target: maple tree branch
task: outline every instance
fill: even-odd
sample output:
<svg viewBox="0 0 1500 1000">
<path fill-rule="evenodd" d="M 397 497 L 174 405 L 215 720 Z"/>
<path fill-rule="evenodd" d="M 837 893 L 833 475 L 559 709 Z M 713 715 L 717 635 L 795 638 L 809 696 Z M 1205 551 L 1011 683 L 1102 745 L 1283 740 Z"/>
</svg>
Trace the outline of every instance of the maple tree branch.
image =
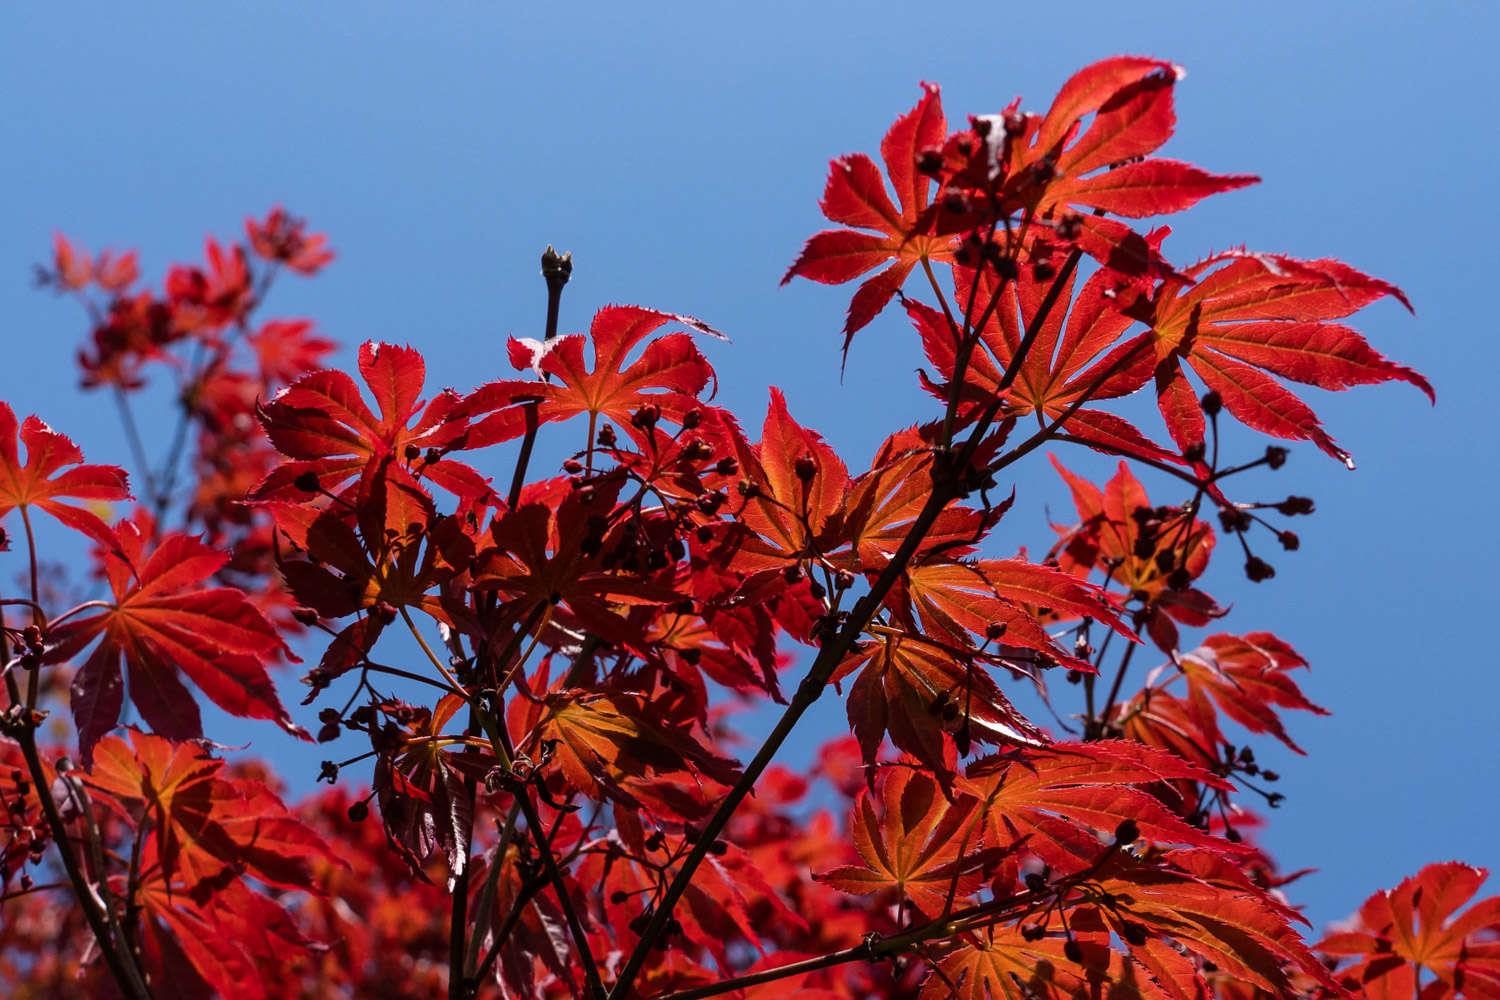
<svg viewBox="0 0 1500 1000">
<path fill-rule="evenodd" d="M 531 775 L 513 793 L 526 821 L 528 833 L 536 848 L 547 879 L 554 891 L 582 962 L 590 1000 L 606 997 L 598 965 L 593 956 L 586 933 L 580 920 L 538 811 L 530 796 L 529 787 L 536 776 Z M 514 771 L 514 751 L 503 726 L 481 713 L 480 718 L 487 730 L 494 750 L 506 769 Z"/>
<path fill-rule="evenodd" d="M 539 816 L 527 790 L 527 782 L 516 790 L 516 798 L 541 858 L 547 878 L 554 890 L 581 958 L 591 996 L 604 997 L 605 991 L 583 927 L 574 907 L 561 871 L 547 841 Z M 466 985 L 463 973 L 465 962 L 463 931 L 469 870 L 467 866 L 455 878 L 450 955 L 450 997 L 459 1000 Z M 544 341 L 554 340 L 557 335 L 561 295 L 572 273 L 571 253 L 558 254 L 549 244 L 541 258 L 542 272 L 548 291 L 548 305 Z M 536 404 L 527 405 L 527 429 L 522 441 L 508 496 L 508 506 L 513 509 L 519 500 L 537 433 Z M 513 767 L 513 753 L 502 724 L 494 722 L 471 700 L 470 726 L 482 725 L 489 736 L 494 750 L 508 771 Z M 472 800 L 476 786 L 469 778 L 465 787 Z M 523 637 L 528 629 L 524 626 L 517 632 L 516 641 Z"/>
<path fill-rule="evenodd" d="M 69 883 L 115 982 L 128 1000 L 151 1000 L 151 993 L 130 954 L 124 950 L 124 942 L 111 933 L 107 905 L 94 893 L 76 858 L 68 846 L 70 840 L 65 823 L 54 799 L 35 740 L 36 717 L 31 709 L 24 707 L 21 693 L 13 675 L 6 673 L 5 680 L 11 701 L 10 713 L 21 713 L 20 717 L 6 718 L 5 730 L 19 745 Z M 0 660 L 8 658 L 8 637 L 0 629 Z"/>
<path fill-rule="evenodd" d="M 541 256 L 542 274 L 547 285 L 548 299 L 546 322 L 543 339 L 546 343 L 556 338 L 558 327 L 561 295 L 572 274 L 572 258 L 569 252 L 559 254 L 549 245 Z M 533 402 L 525 404 L 526 431 L 522 440 L 508 495 L 508 507 L 515 508 L 524 485 L 527 469 L 538 431 L 537 404 Z"/>
<path fill-rule="evenodd" d="M 1028 909 L 1038 901 L 1032 893 L 1006 897 L 968 908 L 889 937 L 869 939 L 863 943 L 820 956 L 690 989 L 663 995 L 657 1000 L 701 1000 L 751 986 L 765 984 L 798 975 L 859 961 L 874 962 L 916 948 L 929 941 L 953 936 L 969 928 L 968 922 L 977 920 L 976 926 L 1004 919 L 1012 909 Z"/>
</svg>

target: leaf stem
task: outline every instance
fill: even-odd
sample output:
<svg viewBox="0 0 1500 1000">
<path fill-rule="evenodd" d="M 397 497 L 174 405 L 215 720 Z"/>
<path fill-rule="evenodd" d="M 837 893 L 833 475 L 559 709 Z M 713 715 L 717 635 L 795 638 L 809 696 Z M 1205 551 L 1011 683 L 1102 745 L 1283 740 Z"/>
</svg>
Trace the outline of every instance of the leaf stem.
<svg viewBox="0 0 1500 1000">
<path fill-rule="evenodd" d="M 40 626 L 45 622 L 45 615 L 42 610 L 39 599 L 39 580 L 37 554 L 33 528 L 29 515 L 29 510 L 27 504 L 22 504 L 19 508 L 24 528 L 28 552 L 30 595 L 33 623 Z M 25 705 L 28 712 L 36 706 L 39 690 L 40 664 L 33 664 L 28 671 L 27 688 Z"/>
</svg>

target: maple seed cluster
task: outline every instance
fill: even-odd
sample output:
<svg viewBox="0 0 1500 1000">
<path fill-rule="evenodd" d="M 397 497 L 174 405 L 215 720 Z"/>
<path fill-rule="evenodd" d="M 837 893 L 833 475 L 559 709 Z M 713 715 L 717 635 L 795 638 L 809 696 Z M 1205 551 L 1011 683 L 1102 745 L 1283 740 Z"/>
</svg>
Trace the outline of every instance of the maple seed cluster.
<svg viewBox="0 0 1500 1000">
<path fill-rule="evenodd" d="M 1266 534 L 1288 553 L 1301 544 L 1281 519 L 1313 514 L 1311 498 L 1253 499 L 1299 441 L 1353 464 L 1289 381 L 1328 391 L 1399 380 L 1433 395 L 1423 376 L 1382 356 L 1342 320 L 1400 289 L 1337 261 L 1234 250 L 1184 265 L 1166 257 L 1167 227 L 1140 224 L 1256 181 L 1157 156 L 1174 129 L 1175 65 L 1121 56 L 1079 70 L 1040 114 L 1016 102 L 951 129 L 934 85 L 889 128 L 879 152 L 834 160 L 821 203 L 834 227 L 813 235 L 786 274 L 832 285 L 855 281 L 842 347 L 896 302 L 927 357 L 917 385 L 935 401 L 923 423 L 889 433 L 866 464 L 852 465 L 773 389 L 758 429 L 716 404 L 719 330 L 686 314 L 609 304 L 575 334 L 560 328 L 571 255 L 542 254 L 548 317 L 539 337 L 509 338 L 500 375 L 471 389 L 429 387 L 424 356 L 410 345 L 363 343 L 344 372 L 310 321 L 262 315 L 276 281 L 316 275 L 334 259 L 325 237 L 279 207 L 145 289 L 135 253 L 88 253 L 59 236 L 39 282 L 86 308 L 81 386 L 108 391 L 123 409 L 134 471 L 91 463 L 61 432 L 0 402 L 0 548 L 26 551 L 21 587 L 1 594 L 0 928 L 4 993 L 246 998 L 413 996 L 688 1000 L 780 990 L 812 998 L 1314 997 L 1500 995 L 1500 913 L 1493 898 L 1458 914 L 1486 877 L 1467 865 L 1437 864 L 1366 903 L 1352 923 L 1315 944 L 1299 932 L 1294 881 L 1256 841 L 1267 812 L 1284 804 L 1265 746 L 1300 755 L 1290 718 L 1325 714 L 1297 685 L 1303 657 L 1270 631 L 1225 631 L 1210 562 L 1222 536 L 1251 581 L 1271 580 Z M 289 803 L 266 764 L 208 741 L 203 700 L 321 747 L 317 793 Z M 1075 510 L 1030 551 L 994 536 L 1019 490 L 1056 473 Z M 834 698 L 849 719 L 801 772 L 772 762 L 816 702 Z M 159 456 L 136 430 L 132 407 L 168 381 L 176 419 Z M 43 570 L 58 525 L 89 542 L 91 566 L 75 575 Z M 1111 405 L 1145 390 L 1155 393 L 1161 426 L 1136 426 Z M 278 691 L 300 672 L 315 732 L 297 726 Z M 1069 448 L 1118 462 L 1102 482 L 1079 476 Z M 1240 460 L 1229 420 L 1277 441 Z"/>
</svg>

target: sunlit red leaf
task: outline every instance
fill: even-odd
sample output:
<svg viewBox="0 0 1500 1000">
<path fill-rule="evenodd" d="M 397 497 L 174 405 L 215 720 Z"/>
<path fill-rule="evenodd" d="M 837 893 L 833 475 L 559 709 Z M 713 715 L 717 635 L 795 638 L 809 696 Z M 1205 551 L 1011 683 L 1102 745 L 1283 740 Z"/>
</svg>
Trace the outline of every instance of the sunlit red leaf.
<svg viewBox="0 0 1500 1000">
<path fill-rule="evenodd" d="M 849 826 L 861 864 L 840 867 L 818 875 L 818 879 L 848 893 L 862 895 L 889 892 L 931 917 L 941 914 L 957 901 L 958 906 L 982 884 L 982 869 L 989 855 L 979 849 L 981 840 L 974 828 L 976 802 L 967 796 L 950 802 L 930 774 L 900 766 L 885 769 L 874 791 L 862 791 L 850 815 Z"/>
<path fill-rule="evenodd" d="M 446 389 L 424 405 L 421 399 L 425 377 L 425 363 L 420 353 L 409 347 L 367 342 L 360 348 L 357 368 L 377 403 L 378 414 L 366 404 L 355 381 L 340 370 L 319 370 L 302 376 L 263 405 L 259 416 L 271 441 L 282 454 L 293 460 L 277 468 L 254 491 L 259 498 L 295 498 L 306 495 L 296 484 L 311 476 L 322 490 L 336 491 L 374 463 L 386 459 L 404 464 L 412 475 L 432 482 L 462 497 L 482 497 L 490 491 L 486 480 L 468 466 L 446 457 L 449 452 L 472 446 L 467 438 L 470 411 L 459 394 Z"/>
<path fill-rule="evenodd" d="M 1318 950 L 1336 958 L 1353 958 L 1355 963 L 1336 970 L 1336 979 L 1354 994 L 1374 1000 L 1405 1000 L 1416 995 L 1424 999 L 1500 996 L 1500 897 L 1492 896 L 1473 902 L 1466 911 L 1459 912 L 1477 893 L 1489 874 L 1485 869 L 1454 862 L 1429 865 L 1393 889 L 1372 894 L 1345 928 L 1335 929 L 1317 945 Z M 1425 978 L 1419 990 L 1419 969 L 1436 979 Z"/>
<path fill-rule="evenodd" d="M 937 86 L 926 85 L 919 103 L 891 126 L 881 145 L 881 155 L 900 207 L 892 203 L 879 167 L 865 154 L 852 154 L 832 162 L 821 206 L 829 220 L 879 234 L 873 235 L 848 229 L 824 231 L 812 237 L 782 279 L 783 285 L 796 275 L 827 284 L 841 284 L 891 261 L 890 265 L 865 281 L 855 293 L 845 325 L 845 354 L 853 335 L 883 310 L 919 261 L 951 261 L 951 238 L 934 233 L 926 216 L 931 179 L 916 170 L 917 154 L 944 141 L 947 129 Z"/>
<path fill-rule="evenodd" d="M 88 760 L 95 742 L 117 722 L 123 699 L 122 678 L 128 675 L 131 700 L 155 733 L 179 741 L 203 735 L 197 705 L 178 677 L 183 673 L 213 702 L 231 715 L 275 721 L 286 729 L 297 733 L 266 671 L 267 664 L 288 653 L 274 628 L 239 589 L 202 586 L 229 558 L 189 535 L 168 534 L 153 548 L 134 522 L 121 521 L 115 531 L 116 548 L 104 552 L 104 566 L 113 597 L 105 611 L 73 618 L 54 630 L 55 658 L 77 655 L 98 639 L 72 684 L 72 703 L 83 759 Z"/>
<path fill-rule="evenodd" d="M 1349 457 L 1329 436 L 1312 410 L 1282 385 L 1276 377 L 1333 391 L 1394 380 L 1409 382 L 1434 399 L 1434 391 L 1423 375 L 1380 356 L 1355 330 L 1335 322 L 1388 295 L 1409 306 L 1401 290 L 1334 260 L 1299 260 L 1279 255 L 1232 253 L 1208 258 L 1186 271 L 1195 283 L 1170 278 L 1158 292 L 1150 319 L 1156 344 L 1159 386 L 1182 380 L 1181 365 L 1189 366 L 1209 388 L 1219 393 L 1227 411 L 1250 427 L 1283 439 L 1312 441 L 1329 454 L 1351 465 Z M 1162 411 L 1175 440 L 1183 447 L 1203 440 L 1202 418 L 1195 405 L 1171 403 L 1161 388 Z"/>
<path fill-rule="evenodd" d="M 5 403 L 0 401 L 0 518 L 18 508 L 34 507 L 99 541 L 104 541 L 110 533 L 97 514 L 62 500 L 114 501 L 127 499 L 129 495 L 126 473 L 115 466 L 78 464 L 84 459 L 81 450 L 67 437 L 53 430 L 35 416 L 28 416 L 18 427 L 14 411 Z M 26 448 L 26 461 L 22 463 L 17 442 Z"/>
</svg>

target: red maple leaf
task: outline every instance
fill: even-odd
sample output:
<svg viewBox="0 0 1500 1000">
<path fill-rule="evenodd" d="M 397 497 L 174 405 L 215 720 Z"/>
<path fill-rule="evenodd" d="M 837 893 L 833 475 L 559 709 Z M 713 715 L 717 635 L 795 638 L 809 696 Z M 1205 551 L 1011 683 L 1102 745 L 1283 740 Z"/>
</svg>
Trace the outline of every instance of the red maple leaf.
<svg viewBox="0 0 1500 1000">
<path fill-rule="evenodd" d="M 980 655 L 971 650 L 957 650 L 920 637 L 891 634 L 867 644 L 841 663 L 831 680 L 838 681 L 858 670 L 848 696 L 848 716 L 867 767 L 875 765 L 886 734 L 898 749 L 907 752 L 945 780 L 951 771 L 950 735 L 959 733 L 965 754 L 970 744 L 1039 743 L 1046 737 L 1009 702 L 989 672 L 994 656 Z"/>
<path fill-rule="evenodd" d="M 1123 461 L 1103 490 L 1068 471 L 1053 455 L 1052 463 L 1068 484 L 1081 522 L 1073 527 L 1056 527 L 1061 537 L 1054 549 L 1062 570 L 1086 577 L 1095 569 L 1103 570 L 1109 583 L 1121 587 L 1132 599 L 1143 603 L 1144 628 L 1164 653 L 1176 652 L 1179 640 L 1177 623 L 1200 628 L 1226 612 L 1209 595 L 1190 586 L 1206 569 L 1216 541 L 1211 526 L 1176 508 L 1154 508 L 1142 486 Z"/>
<path fill-rule="evenodd" d="M 82 452 L 70 439 L 49 427 L 36 416 L 28 416 L 18 429 L 15 414 L 6 403 L 0 402 L 0 518 L 18 508 L 36 507 L 70 527 L 101 541 L 109 537 L 109 529 L 97 515 L 85 509 L 62 502 L 64 498 L 100 501 L 124 500 L 130 497 L 126 473 L 116 466 L 84 465 Z M 26 447 L 26 462 L 21 464 L 17 438 Z"/>
<path fill-rule="evenodd" d="M 85 781 L 131 823 L 149 822 L 158 861 L 167 869 L 166 877 L 195 884 L 227 870 L 282 888 L 315 891 L 314 864 L 338 862 L 322 838 L 300 821 L 263 782 L 228 776 L 223 762 L 195 743 L 179 743 L 131 729 L 127 738 L 108 736 L 95 745 L 93 761 Z"/>
<path fill-rule="evenodd" d="M 298 486 L 312 476 L 321 490 L 334 492 L 383 458 L 403 463 L 414 476 L 426 479 L 462 497 L 481 497 L 489 492 L 488 482 L 470 467 L 445 456 L 451 451 L 473 447 L 467 438 L 469 410 L 460 394 L 446 389 L 424 405 L 421 396 L 425 379 L 425 362 L 420 353 L 408 347 L 366 341 L 359 350 L 358 367 L 378 406 L 378 415 L 366 405 L 354 380 L 340 370 L 321 370 L 302 376 L 260 408 L 260 418 L 274 446 L 293 461 L 276 468 L 252 493 L 262 499 L 306 496 Z"/>
<path fill-rule="evenodd" d="M 1168 278 L 1157 292 L 1146 316 L 1155 340 L 1156 382 L 1160 408 L 1174 440 L 1184 449 L 1205 440 L 1204 417 L 1183 370 L 1188 366 L 1221 397 L 1228 412 L 1253 429 L 1287 440 L 1308 440 L 1352 468 L 1354 463 L 1325 430 L 1313 411 L 1272 376 L 1332 391 L 1395 380 L 1409 382 L 1435 400 L 1431 384 L 1417 372 L 1383 358 L 1352 328 L 1328 321 L 1344 318 L 1381 298 L 1392 296 L 1411 309 L 1401 289 L 1333 260 L 1305 261 L 1279 255 L 1236 253 L 1215 255 L 1185 270 L 1186 278 Z"/>
<path fill-rule="evenodd" d="M 320 234 L 307 234 L 305 220 L 290 216 L 280 205 L 271 209 L 263 222 L 250 217 L 245 224 L 247 238 L 254 252 L 265 260 L 281 263 L 302 275 L 313 275 L 329 263 L 335 255 L 327 247 L 327 236 Z"/>
<path fill-rule="evenodd" d="M 629 430 L 636 426 L 632 420 L 642 408 L 650 407 L 650 420 L 640 420 L 645 429 L 662 417 L 680 425 L 683 416 L 697 405 L 697 398 L 714 378 L 714 371 L 689 334 L 681 331 L 652 338 L 635 360 L 629 358 L 642 341 L 667 323 L 679 323 L 701 334 L 727 340 L 722 333 L 695 317 L 615 304 L 599 310 L 593 318 L 588 335 L 572 334 L 545 341 L 511 338 L 507 346 L 511 363 L 519 370 L 531 370 L 544 381 L 501 380 L 479 388 L 470 399 L 471 409 L 496 411 L 474 427 L 473 439 L 486 444 L 519 436 L 527 427 L 588 413 L 590 449 L 601 416 Z M 585 357 L 585 343 L 592 344 L 592 367 Z"/>
<path fill-rule="evenodd" d="M 1143 217 L 1182 211 L 1207 196 L 1258 182 L 1252 175 L 1214 175 L 1188 164 L 1166 159 L 1146 159 L 1170 138 L 1175 128 L 1174 89 L 1184 73 L 1180 67 L 1148 57 L 1124 56 L 1102 60 L 1081 70 L 1065 83 L 1047 114 L 1037 125 L 1032 144 L 1017 153 L 1018 159 L 1034 164 L 1039 157 L 1049 160 L 1051 176 L 1034 208 L 1041 216 L 1067 205 L 1079 205 L 1125 217 Z M 1092 114 L 1088 127 L 1081 128 L 1081 120 Z"/>
<path fill-rule="evenodd" d="M 978 801 L 968 795 L 949 801 L 932 775 L 904 766 L 885 768 L 873 791 L 863 789 L 850 814 L 849 827 L 860 864 L 837 867 L 815 877 L 847 893 L 862 895 L 890 892 L 928 916 L 937 916 L 972 894 L 984 881 L 980 870 L 995 859 L 995 852 L 982 850 L 976 827 Z"/>
<path fill-rule="evenodd" d="M 745 529 L 726 532 L 725 543 L 733 551 L 733 568 L 744 571 L 784 568 L 787 564 L 819 558 L 842 546 L 837 518 L 851 483 L 845 463 L 818 433 L 800 424 L 790 415 L 782 392 L 773 386 L 760 442 L 751 446 L 740 436 L 735 441 L 738 478 L 747 485 L 740 490 L 744 498 L 739 520 Z"/>
<path fill-rule="evenodd" d="M 1004 394 L 1007 415 L 1033 418 L 1042 425 L 1068 414 L 1065 432 L 1098 449 L 1116 454 L 1141 455 L 1159 460 L 1176 460 L 1176 456 L 1147 439 L 1135 426 L 1115 414 L 1078 404 L 1127 396 L 1148 382 L 1154 365 L 1149 334 L 1143 333 L 1121 342 L 1120 338 L 1134 321 L 1119 311 L 1111 296 L 1115 278 L 1102 268 L 1084 282 L 1074 298 L 1075 273 L 1070 275 Z M 976 302 L 979 341 L 967 360 L 956 415 L 965 423 L 976 418 L 995 398 L 1053 282 L 1038 280 L 1028 268 L 1000 288 L 988 269 L 977 276 L 967 269 L 955 268 L 955 297 L 961 303 Z M 959 334 L 942 313 L 914 300 L 907 305 L 928 357 L 944 381 L 923 378 L 924 387 L 939 399 L 948 399 L 957 365 Z"/>
<path fill-rule="evenodd" d="M 50 638 L 56 645 L 48 656 L 57 661 L 77 655 L 99 639 L 72 682 L 72 709 L 83 760 L 90 761 L 95 744 L 118 720 L 124 694 L 122 669 L 128 673 L 131 700 L 155 733 L 178 741 L 203 735 L 197 704 L 178 676 L 184 673 L 209 699 L 231 715 L 271 720 L 300 735 L 280 701 L 265 666 L 279 657 L 290 655 L 274 628 L 239 589 L 202 586 L 229 558 L 190 535 L 170 532 L 153 549 L 137 524 L 126 519 L 114 529 L 114 546 L 103 552 L 103 568 L 113 596 L 105 611 L 73 618 L 54 629 Z"/>
<path fill-rule="evenodd" d="M 1431 864 L 1393 889 L 1374 893 L 1362 906 L 1347 928 L 1334 930 L 1316 946 L 1321 952 L 1338 958 L 1353 957 L 1358 961 L 1335 972 L 1336 978 L 1350 991 L 1371 1000 L 1433 999 L 1500 995 L 1500 896 L 1480 899 L 1460 915 L 1459 910 L 1474 897 L 1489 874 L 1485 869 L 1454 862 Z M 1423 970 L 1437 977 L 1420 983 Z"/>
<path fill-rule="evenodd" d="M 917 171 L 917 156 L 923 150 L 942 143 L 948 133 L 939 92 L 935 85 L 925 84 L 918 105 L 895 121 L 881 143 L 881 155 L 901 208 L 892 203 L 879 168 L 866 154 L 852 154 L 833 161 L 821 205 L 827 219 L 856 228 L 824 231 L 810 238 L 781 281 L 784 285 L 796 275 L 826 284 L 842 284 L 888 262 L 893 263 L 862 283 L 850 303 L 844 330 L 844 354 L 854 334 L 883 310 L 919 262 L 952 260 L 952 238 L 934 231 L 927 210 L 931 178 Z"/>
<path fill-rule="evenodd" d="M 1183 844 L 1206 849 L 1235 852 L 1235 846 L 1190 826 L 1174 813 L 1161 783 L 1186 780 L 1226 789 L 1224 781 L 1169 752 L 1122 741 L 1098 741 L 1086 743 L 1063 743 L 1005 751 L 972 764 L 958 786 L 981 802 L 995 836 L 1024 843 L 1024 849 L 1060 871 L 1090 865 L 1099 851 L 1100 836 L 1111 836 L 1124 820 L 1134 821 L 1141 836 L 1160 845 Z"/>
</svg>

